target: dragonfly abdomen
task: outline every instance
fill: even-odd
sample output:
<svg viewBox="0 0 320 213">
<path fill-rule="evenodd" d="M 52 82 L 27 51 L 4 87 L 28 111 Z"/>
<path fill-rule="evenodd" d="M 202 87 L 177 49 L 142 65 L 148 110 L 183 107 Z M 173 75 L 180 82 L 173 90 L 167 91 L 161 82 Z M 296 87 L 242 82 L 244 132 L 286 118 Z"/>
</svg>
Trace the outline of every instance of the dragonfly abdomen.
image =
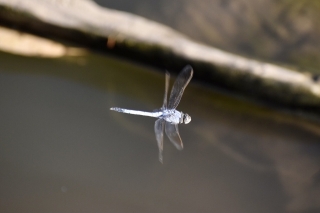
<svg viewBox="0 0 320 213">
<path fill-rule="evenodd" d="M 158 117 L 162 116 L 163 112 L 160 111 L 156 112 L 148 112 L 136 110 L 125 109 L 116 107 L 113 107 L 109 109 L 111 110 L 123 113 L 138 115 L 153 117 Z"/>
</svg>

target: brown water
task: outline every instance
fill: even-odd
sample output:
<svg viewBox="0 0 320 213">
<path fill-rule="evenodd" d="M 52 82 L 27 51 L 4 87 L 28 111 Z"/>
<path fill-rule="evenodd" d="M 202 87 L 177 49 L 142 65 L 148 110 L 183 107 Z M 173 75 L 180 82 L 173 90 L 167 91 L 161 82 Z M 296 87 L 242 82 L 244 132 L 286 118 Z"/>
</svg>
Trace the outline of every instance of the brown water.
<svg viewBox="0 0 320 213">
<path fill-rule="evenodd" d="M 93 54 L 85 57 L 54 59 L 36 59 L 14 56 L 0 53 L 0 212 L 30 212 L 34 213 L 65 212 L 200 212 L 238 213 L 318 212 L 320 207 L 320 125 L 303 119 L 280 113 L 266 107 L 245 102 L 208 89 L 193 80 L 187 88 L 178 109 L 191 115 L 193 120 L 190 124 L 179 126 L 184 145 L 184 151 L 177 151 L 166 137 L 164 147 L 164 165 L 158 161 L 158 152 L 153 127 L 155 119 L 118 113 L 108 110 L 112 106 L 150 111 L 161 106 L 164 89 L 164 72 L 128 62 Z"/>
</svg>

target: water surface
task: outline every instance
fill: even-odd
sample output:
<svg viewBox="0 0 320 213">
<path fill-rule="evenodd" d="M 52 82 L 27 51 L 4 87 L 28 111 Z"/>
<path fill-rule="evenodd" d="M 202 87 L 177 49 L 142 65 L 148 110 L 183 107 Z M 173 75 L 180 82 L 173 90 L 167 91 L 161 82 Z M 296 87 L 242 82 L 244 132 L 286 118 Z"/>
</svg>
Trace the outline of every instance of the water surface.
<svg viewBox="0 0 320 213">
<path fill-rule="evenodd" d="M 164 89 L 164 71 L 96 54 L 76 58 L 46 59 L 25 58 L 1 53 L 0 88 L 0 212 L 159 212 L 261 212 L 317 212 L 320 208 L 320 125 L 302 118 L 295 117 L 261 106 L 246 102 L 202 86 L 198 82 L 192 81 L 187 88 L 178 109 L 192 116 L 192 122 L 187 125 L 180 125 L 179 129 L 184 145 L 184 151 L 177 151 L 166 137 L 164 143 L 164 165 L 158 161 L 158 150 L 153 128 L 155 119 L 113 112 L 108 109 L 113 106 L 143 110 L 151 110 L 161 107 Z"/>
</svg>

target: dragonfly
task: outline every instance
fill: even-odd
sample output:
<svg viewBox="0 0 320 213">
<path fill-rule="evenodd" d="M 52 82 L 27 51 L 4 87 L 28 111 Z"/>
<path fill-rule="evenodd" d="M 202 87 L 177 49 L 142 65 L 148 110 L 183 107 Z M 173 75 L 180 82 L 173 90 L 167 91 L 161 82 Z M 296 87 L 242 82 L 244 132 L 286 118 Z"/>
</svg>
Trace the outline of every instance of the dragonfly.
<svg viewBox="0 0 320 213">
<path fill-rule="evenodd" d="M 159 150 L 159 161 L 163 164 L 163 135 L 164 129 L 166 134 L 175 147 L 179 150 L 183 150 L 183 144 L 179 132 L 178 128 L 178 124 L 187 124 L 191 122 L 191 117 L 186 113 L 181 112 L 176 109 L 181 99 L 185 89 L 192 78 L 193 74 L 193 69 L 189 64 L 182 69 L 173 85 L 169 99 L 167 101 L 167 97 L 169 86 L 170 75 L 168 71 L 166 71 L 165 76 L 165 91 L 164 96 L 163 103 L 162 107 L 151 112 L 140 111 L 136 110 L 126 109 L 115 107 L 110 108 L 110 110 L 123 113 L 138 115 L 153 117 L 158 118 L 155 122 L 154 129 Z"/>
</svg>

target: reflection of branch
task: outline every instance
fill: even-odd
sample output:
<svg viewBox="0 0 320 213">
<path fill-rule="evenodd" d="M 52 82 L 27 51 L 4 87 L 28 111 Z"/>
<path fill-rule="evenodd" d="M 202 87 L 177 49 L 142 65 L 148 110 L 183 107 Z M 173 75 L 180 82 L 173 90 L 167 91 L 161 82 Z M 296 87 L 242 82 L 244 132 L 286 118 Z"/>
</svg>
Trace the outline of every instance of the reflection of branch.
<svg viewBox="0 0 320 213">
<path fill-rule="evenodd" d="M 195 77 L 202 80 L 235 90 L 239 90 L 249 95 L 288 105 L 315 109 L 318 113 L 320 104 L 320 84 L 314 81 L 311 75 L 301 73 L 285 68 L 249 59 L 225 52 L 193 41 L 165 26 L 128 13 L 102 8 L 90 1 L 80 0 L 76 1 L 64 0 L 57 1 L 27 0 L 0 0 L 0 20 L 2 24 L 18 26 L 22 29 L 46 36 L 53 37 L 108 52 L 128 57 L 134 59 L 178 70 L 187 63 L 193 64 L 195 71 Z"/>
<path fill-rule="evenodd" d="M 234 134 L 233 129 L 228 126 L 226 132 L 222 126 L 221 129 L 217 129 L 221 124 L 214 126 L 209 123 L 199 126 L 195 130 L 199 138 L 208 143 L 213 144 L 221 151 L 233 159 L 238 163 L 256 171 L 265 172 L 272 172 L 278 176 L 280 185 L 288 197 L 286 208 L 287 212 L 304 212 L 311 209 L 320 209 L 320 187 L 318 179 L 320 172 L 318 151 L 310 152 L 310 144 L 298 143 L 299 139 L 295 140 L 286 141 L 286 137 L 271 135 L 266 135 L 263 140 L 260 134 L 252 137 L 248 142 L 240 141 L 254 133 L 252 131 L 239 133 L 243 135 L 232 140 L 241 143 L 238 148 L 226 144 L 231 141 L 229 139 L 222 142 L 221 134 Z M 261 153 L 272 164 L 267 164 L 259 163 L 252 158 L 247 154 L 243 153 L 243 150 L 254 150 L 255 153 Z M 319 148 L 318 144 L 313 144 L 315 149 Z"/>
<path fill-rule="evenodd" d="M 236 162 L 260 172 L 273 171 L 275 170 L 274 166 L 266 165 L 261 164 L 263 163 L 259 163 L 249 158 L 240 152 L 233 148 L 229 146 L 224 142 L 220 142 L 220 141 L 219 137 L 216 137 L 213 132 L 207 127 L 211 125 L 208 125 L 204 126 L 204 125 L 199 128 L 194 129 L 197 134 L 198 134 L 199 138 L 201 138 L 205 141 L 207 141 L 211 144 L 213 144 L 229 157 L 235 160 Z"/>
<path fill-rule="evenodd" d="M 223 152 L 228 156 L 232 158 L 237 162 L 243 165 L 253 169 L 257 171 L 263 172 L 270 171 L 274 171 L 274 166 L 267 166 L 257 162 L 249 158 L 240 152 L 236 150 L 224 143 L 217 139 L 216 142 L 216 146 Z"/>
</svg>

